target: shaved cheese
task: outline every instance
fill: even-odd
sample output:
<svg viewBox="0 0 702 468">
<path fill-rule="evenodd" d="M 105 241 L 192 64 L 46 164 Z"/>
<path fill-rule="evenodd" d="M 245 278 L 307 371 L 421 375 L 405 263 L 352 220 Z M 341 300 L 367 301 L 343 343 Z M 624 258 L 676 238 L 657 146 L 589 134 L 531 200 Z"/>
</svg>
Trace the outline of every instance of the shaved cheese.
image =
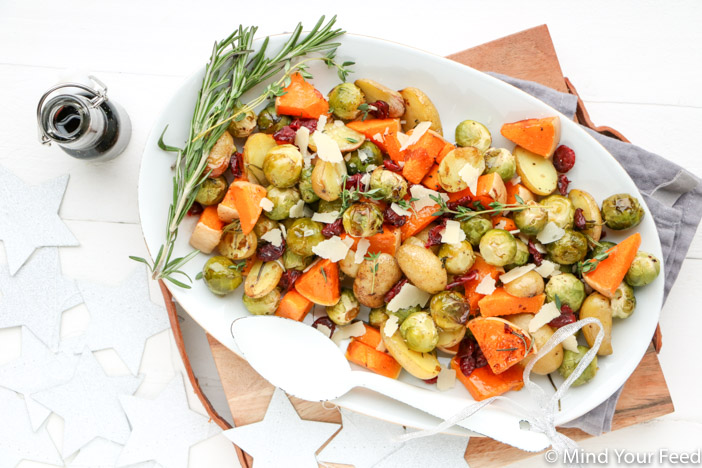
<svg viewBox="0 0 702 468">
<path fill-rule="evenodd" d="M 366 172 L 369 173 L 376 169 L 379 166 L 373 165 L 375 164 L 371 164 L 366 167 Z"/>
<path fill-rule="evenodd" d="M 365 162 L 369 157 L 369 156 L 366 151 L 360 150 L 361 151 L 357 151 L 358 156 L 360 160 L 360 161 Z"/>
<path fill-rule="evenodd" d="M 317 148 L 317 154 L 320 159 L 327 162 L 338 163 L 343 162 L 343 158 L 338 145 L 331 137 L 319 131 L 315 131 L 312 136 L 314 143 Z"/>
<path fill-rule="evenodd" d="M 344 122 L 340 120 L 335 120 L 333 123 L 334 125 L 338 127 L 342 127 L 344 126 Z"/>
<path fill-rule="evenodd" d="M 318 325 L 317 325 L 316 329 L 327 337 L 329 338 L 331 335 L 331 329 L 325 325 L 321 324 L 320 324 Z"/>
<path fill-rule="evenodd" d="M 496 290 L 496 280 L 489 275 L 484 277 L 481 281 L 477 286 L 475 290 L 478 294 L 489 295 Z"/>
<path fill-rule="evenodd" d="M 408 147 L 418 142 L 423 135 L 431 126 L 431 122 L 424 121 L 419 123 L 413 130 L 412 133 L 402 145 L 400 148 L 400 151 L 404 151 Z"/>
<path fill-rule="evenodd" d="M 506 225 L 506 221 L 505 220 L 501 220 L 493 227 L 496 229 L 504 229 Z"/>
<path fill-rule="evenodd" d="M 504 274 L 500 275 L 499 280 L 504 284 L 508 283 L 517 279 L 536 268 L 536 265 L 532 263 L 526 265 L 517 267 Z"/>
<path fill-rule="evenodd" d="M 361 178 L 360 182 L 363 184 L 365 190 L 367 191 L 370 183 L 371 175 L 367 173 L 365 173 Z"/>
<path fill-rule="evenodd" d="M 294 143 L 299 149 L 303 159 L 308 157 L 308 149 L 310 134 L 309 130 L 306 126 L 301 126 L 296 132 L 295 139 Z"/>
<path fill-rule="evenodd" d="M 544 228 L 536 237 L 542 244 L 546 244 L 554 242 L 562 238 L 565 234 L 565 230 L 561 228 L 551 221 L 549 221 Z"/>
<path fill-rule="evenodd" d="M 442 234 L 441 243 L 456 245 L 466 239 L 466 234 L 461 228 L 459 222 L 454 220 L 449 220 L 446 222 L 446 226 Z"/>
<path fill-rule="evenodd" d="M 355 251 L 354 263 L 358 264 L 362 263 L 370 246 L 369 240 L 363 237 L 358 243 L 356 253 Z"/>
<path fill-rule="evenodd" d="M 312 250 L 315 254 L 322 258 L 331 260 L 333 262 L 337 262 L 345 258 L 349 250 L 349 246 L 338 236 L 334 236 L 321 242 L 313 247 Z"/>
<path fill-rule="evenodd" d="M 372 136 L 373 141 L 374 140 L 380 142 L 384 142 L 384 136 L 379 133 L 377 133 Z"/>
<path fill-rule="evenodd" d="M 351 324 L 344 326 L 337 327 L 334 333 L 331 338 L 333 342 L 339 345 L 341 341 L 351 338 L 356 337 L 362 336 L 366 333 L 366 329 L 362 321 L 358 321 Z"/>
<path fill-rule="evenodd" d="M 291 218 L 298 218 L 303 217 L 304 212 L 305 204 L 304 200 L 299 200 L 296 205 L 295 205 L 290 209 L 289 216 Z"/>
<path fill-rule="evenodd" d="M 453 369 L 442 368 L 438 375 L 436 384 L 439 391 L 443 391 L 448 390 L 454 388 L 456 379 L 456 371 Z"/>
<path fill-rule="evenodd" d="M 540 328 L 561 315 L 561 313 L 554 302 L 550 302 L 543 305 L 540 309 L 538 313 L 533 317 L 529 323 L 528 329 L 530 333 L 534 333 Z"/>
<path fill-rule="evenodd" d="M 390 314 L 388 319 L 383 326 L 383 332 L 385 336 L 392 337 L 398 328 L 398 318 L 395 314 Z"/>
<path fill-rule="evenodd" d="M 511 234 L 515 235 L 520 233 L 521 232 L 520 229 L 514 229 L 516 230 L 507 231 Z"/>
<path fill-rule="evenodd" d="M 410 189 L 411 197 L 418 199 L 412 204 L 416 212 L 428 206 L 435 206 L 437 203 L 429 197 L 433 196 L 436 198 L 441 198 L 445 201 L 450 200 L 447 194 L 438 192 L 430 189 L 420 184 L 415 184 Z"/>
<path fill-rule="evenodd" d="M 521 183 L 521 177 L 518 174 L 509 181 L 510 184 L 515 185 Z"/>
<path fill-rule="evenodd" d="M 577 353 L 579 352 L 578 347 L 577 339 L 576 339 L 575 335 L 570 335 L 562 341 L 562 345 L 564 349 Z"/>
<path fill-rule="evenodd" d="M 403 208 L 396 203 L 393 202 L 391 205 L 391 210 L 395 212 L 397 214 L 401 216 L 411 216 L 411 212 L 410 211 Z"/>
<path fill-rule="evenodd" d="M 324 129 L 325 125 L 326 127 L 327 120 L 327 116 L 323 114 L 319 117 L 317 124 L 317 126 L 316 128 L 320 129 Z"/>
<path fill-rule="evenodd" d="M 431 295 L 409 283 L 405 283 L 402 287 L 399 292 L 387 305 L 387 310 L 393 312 L 418 305 L 424 307 L 430 298 Z"/>
<path fill-rule="evenodd" d="M 274 205 L 272 201 L 265 197 L 263 197 L 260 202 L 259 205 L 264 211 L 269 212 L 273 209 Z"/>
<path fill-rule="evenodd" d="M 383 135 L 387 135 L 388 134 L 390 130 L 389 126 L 386 126 L 384 130 Z"/>
<path fill-rule="evenodd" d="M 409 136 L 401 132 L 396 133 L 396 137 L 401 146 L 404 146 L 407 141 L 408 141 L 409 137 Z"/>
<path fill-rule="evenodd" d="M 328 224 L 334 222 L 338 219 L 339 215 L 339 211 L 331 211 L 333 212 L 321 213 L 314 213 L 311 219 L 314 221 Z"/>
<path fill-rule="evenodd" d="M 476 167 L 471 164 L 467 163 L 461 168 L 458 172 L 459 177 L 467 184 L 469 189 L 470 189 L 471 193 L 476 194 L 477 190 L 478 179 L 482 173 L 482 170 Z"/>
<path fill-rule="evenodd" d="M 281 231 L 283 237 L 286 238 L 287 236 L 287 231 L 285 225 L 281 223 L 279 223 L 279 227 Z"/>
<path fill-rule="evenodd" d="M 380 340 L 376 348 L 377 351 L 383 352 L 387 351 L 384 341 Z"/>
<path fill-rule="evenodd" d="M 280 247 L 282 245 L 283 239 L 282 233 L 280 229 L 276 228 L 269 231 L 260 237 L 261 240 L 264 240 L 269 242 L 276 247 Z"/>
<path fill-rule="evenodd" d="M 555 263 L 548 260 L 543 260 L 541 265 L 534 270 L 544 278 L 547 278 L 552 275 L 557 271 L 560 273 L 559 266 Z"/>
</svg>

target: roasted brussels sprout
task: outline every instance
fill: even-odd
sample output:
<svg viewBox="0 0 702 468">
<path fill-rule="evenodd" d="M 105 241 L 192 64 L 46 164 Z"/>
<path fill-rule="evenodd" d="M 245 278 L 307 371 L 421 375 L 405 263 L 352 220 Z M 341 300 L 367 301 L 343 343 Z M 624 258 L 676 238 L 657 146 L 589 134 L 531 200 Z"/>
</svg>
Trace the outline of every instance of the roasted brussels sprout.
<svg viewBox="0 0 702 468">
<path fill-rule="evenodd" d="M 343 162 L 337 163 L 332 163 L 318 159 L 313 170 L 311 178 L 312 187 L 314 191 L 322 200 L 331 201 L 339 199 L 343 191 L 344 177 L 347 173 L 346 166 Z"/>
<path fill-rule="evenodd" d="M 618 287 L 610 301 L 610 305 L 612 310 L 612 317 L 617 318 L 624 319 L 630 316 L 634 312 L 636 305 L 636 300 L 633 288 L 625 282 L 622 282 Z"/>
<path fill-rule="evenodd" d="M 463 147 L 471 146 L 476 148 L 483 154 L 490 146 L 492 142 L 491 134 L 485 125 L 472 120 L 464 120 L 458 124 L 455 130 L 455 140 L 457 145 Z"/>
<path fill-rule="evenodd" d="M 279 228 L 278 222 L 264 216 L 260 216 L 254 227 L 253 231 L 259 239 L 261 237 L 271 230 Z"/>
<path fill-rule="evenodd" d="M 360 311 L 360 304 L 351 289 L 344 288 L 341 292 L 340 299 L 335 305 L 326 307 L 326 312 L 329 318 L 337 325 L 343 326 L 352 322 L 358 315 Z"/>
<path fill-rule="evenodd" d="M 544 280 L 538 273 L 533 270 L 503 285 L 506 292 L 513 296 L 523 298 L 536 296 L 544 292 Z"/>
<path fill-rule="evenodd" d="M 384 324 L 387 320 L 389 318 L 387 313 L 385 307 L 379 308 L 374 308 L 370 310 L 369 315 L 369 324 L 376 328 L 381 329 Z"/>
<path fill-rule="evenodd" d="M 501 148 L 489 148 L 484 154 L 486 166 L 485 174 L 498 173 L 505 183 L 515 177 L 516 171 L 516 161 L 513 155 L 507 149 Z"/>
<path fill-rule="evenodd" d="M 516 241 L 512 234 L 505 230 L 501 229 L 489 229 L 480 240 L 479 247 L 480 252 L 484 260 L 489 264 L 497 266 L 504 266 L 512 263 L 517 252 L 517 246 Z"/>
<path fill-rule="evenodd" d="M 552 276 L 546 285 L 545 290 L 547 302 L 556 302 L 556 295 L 561 304 L 566 304 L 571 308 L 573 312 L 577 312 L 580 308 L 586 296 L 584 285 L 577 277 L 569 273 L 563 273 L 555 276 Z"/>
<path fill-rule="evenodd" d="M 259 298 L 264 296 L 276 288 L 283 274 L 283 268 L 278 261 L 266 261 L 256 260 L 251 267 L 244 283 L 244 294 L 252 298 Z"/>
<path fill-rule="evenodd" d="M 514 214 L 513 219 L 520 232 L 529 235 L 536 235 L 542 231 L 548 221 L 548 214 L 545 208 L 539 204 L 533 201 L 528 201 L 527 204 L 529 207 Z"/>
<path fill-rule="evenodd" d="M 228 187 L 227 180 L 222 176 L 215 178 L 206 178 L 199 188 L 194 200 L 204 206 L 215 205 L 222 201 L 226 194 Z"/>
<path fill-rule="evenodd" d="M 265 216 L 273 220 L 282 220 L 289 217 L 291 208 L 292 208 L 298 203 L 301 198 L 300 192 L 294 187 L 281 189 L 271 185 L 272 186 L 267 187 L 267 193 L 266 197 L 273 202 L 273 208 L 269 212 L 264 211 Z"/>
<path fill-rule="evenodd" d="M 642 251 L 639 251 L 633 261 L 625 277 L 625 280 L 630 286 L 639 287 L 647 285 L 654 281 L 660 273 L 660 260 L 653 255 Z"/>
<path fill-rule="evenodd" d="M 399 202 L 407 193 L 407 182 L 400 174 L 378 167 L 372 172 L 370 180 L 370 189 L 375 191 L 374 195 L 382 196 L 387 202 Z"/>
<path fill-rule="evenodd" d="M 578 346 L 578 353 L 568 350 L 564 350 L 564 354 L 563 361 L 558 370 L 563 378 L 568 378 L 573 372 L 584 356 L 589 350 L 589 348 L 582 346 Z M 573 387 L 582 385 L 588 382 L 594 377 L 598 370 L 597 363 L 597 356 L 595 356 L 589 365 L 585 369 L 581 375 L 572 383 Z"/>
<path fill-rule="evenodd" d="M 297 183 L 300 178 L 303 163 L 300 151 L 294 145 L 287 144 L 274 147 L 266 154 L 263 165 L 263 170 L 266 177 L 271 184 L 279 188 L 285 188 L 292 187 Z"/>
<path fill-rule="evenodd" d="M 286 249 L 282 257 L 283 266 L 284 266 L 286 270 L 292 269 L 297 270 L 304 270 L 312 262 L 314 258 L 313 256 L 305 257 L 299 255 L 295 253 L 290 249 Z"/>
<path fill-rule="evenodd" d="M 525 265 L 529 259 L 529 253 L 528 246 L 524 242 L 519 239 L 515 238 L 517 249 L 514 257 L 511 263 L 505 266 L 506 269 L 512 269 L 512 268 Z"/>
<path fill-rule="evenodd" d="M 209 259 L 205 264 L 202 271 L 204 281 L 212 293 L 219 295 L 225 295 L 235 290 L 242 282 L 242 274 L 233 262 L 229 259 L 223 256 L 216 256 Z"/>
<path fill-rule="evenodd" d="M 587 258 L 592 258 L 605 252 L 616 245 L 616 243 L 607 241 L 599 241 L 597 246 L 596 244 L 593 249 L 587 256 Z"/>
<path fill-rule="evenodd" d="M 581 233 L 572 229 L 565 229 L 565 235 L 556 241 L 546 244 L 545 246 L 551 260 L 562 265 L 571 265 L 584 259 L 587 253 L 588 246 L 586 237 Z"/>
<path fill-rule="evenodd" d="M 383 159 L 381 151 L 373 142 L 366 140 L 358 149 L 350 153 L 346 162 L 347 170 L 349 174 L 353 175 L 357 173 L 363 173 L 367 172 L 371 166 L 380 167 L 383 165 Z"/>
<path fill-rule="evenodd" d="M 258 243 L 257 237 L 254 232 L 244 235 L 242 231 L 238 220 L 230 224 L 231 228 L 223 234 L 217 247 L 219 252 L 226 257 L 234 261 L 249 258 L 255 254 Z"/>
<path fill-rule="evenodd" d="M 418 306 L 408 307 L 410 308 L 399 309 L 398 311 L 390 312 L 398 318 L 398 324 L 402 324 L 406 318 L 410 316 L 413 313 L 417 312 L 421 312 L 422 309 Z"/>
<path fill-rule="evenodd" d="M 312 248 L 321 242 L 325 239 L 321 232 L 323 227 L 321 224 L 308 218 L 300 218 L 295 220 L 287 230 L 286 244 L 288 249 L 303 257 L 308 257 L 314 255 Z"/>
<path fill-rule="evenodd" d="M 377 204 L 366 202 L 359 202 L 352 205 L 343 213 L 343 225 L 347 234 L 354 237 L 369 237 L 381 231 L 384 217 L 382 212 Z"/>
<path fill-rule="evenodd" d="M 303 167 L 300 178 L 298 186 L 300 193 L 302 199 L 307 203 L 314 203 L 320 199 L 318 195 L 314 191 L 311 180 L 313 169 L 311 165 L 306 166 L 308 167 Z"/>
<path fill-rule="evenodd" d="M 454 291 L 444 291 L 432 296 L 430 303 L 430 310 L 431 316 L 438 327 L 447 331 L 465 328 L 465 324 L 470 308 L 464 297 L 461 293 Z"/>
<path fill-rule="evenodd" d="M 476 216 L 461 222 L 461 227 L 466 235 L 466 239 L 471 243 L 473 247 L 478 247 L 480 240 L 488 231 L 492 229 L 492 225 L 491 221 L 480 216 Z"/>
<path fill-rule="evenodd" d="M 259 298 L 253 298 L 243 294 L 242 300 L 244 305 L 249 312 L 254 315 L 273 315 L 277 309 L 281 299 L 281 291 L 279 288 L 275 288 L 267 294 Z"/>
<path fill-rule="evenodd" d="M 645 213 L 638 200 L 634 197 L 628 194 L 616 194 L 607 198 L 603 201 L 601 210 L 605 225 L 610 228 L 616 230 L 625 230 L 637 226 L 643 218 Z"/>
<path fill-rule="evenodd" d="M 546 209 L 549 222 L 554 222 L 559 227 L 565 229 L 569 229 L 573 227 L 575 210 L 571 201 L 566 197 L 555 194 L 547 197 L 540 201 L 540 204 Z"/>
<path fill-rule="evenodd" d="M 291 117 L 284 115 L 282 116 L 277 114 L 274 103 L 270 103 L 266 108 L 259 113 L 257 120 L 258 127 L 261 132 L 268 134 L 273 134 L 291 123 Z"/>
<path fill-rule="evenodd" d="M 328 96 L 330 109 L 334 115 L 340 119 L 347 120 L 352 120 L 360 115 L 359 106 L 364 103 L 365 99 L 361 89 L 352 83 L 348 82 L 337 85 L 332 89 Z"/>
<path fill-rule="evenodd" d="M 256 115 L 252 110 L 248 110 L 231 120 L 229 125 L 228 130 L 235 138 L 245 138 L 252 134 L 257 124 L 257 119 Z M 235 114 L 239 112 L 239 108 L 235 109 Z"/>
<path fill-rule="evenodd" d="M 443 263 L 446 270 L 449 274 L 460 275 L 467 273 L 473 265 L 475 261 L 475 255 L 471 243 L 464 240 L 457 244 L 442 244 L 439 250 L 438 256 Z"/>
<path fill-rule="evenodd" d="M 439 337 L 437 328 L 432 318 L 426 311 L 412 312 L 400 325 L 400 334 L 410 349 L 418 352 L 427 353 L 432 351 L 436 346 Z"/>
</svg>

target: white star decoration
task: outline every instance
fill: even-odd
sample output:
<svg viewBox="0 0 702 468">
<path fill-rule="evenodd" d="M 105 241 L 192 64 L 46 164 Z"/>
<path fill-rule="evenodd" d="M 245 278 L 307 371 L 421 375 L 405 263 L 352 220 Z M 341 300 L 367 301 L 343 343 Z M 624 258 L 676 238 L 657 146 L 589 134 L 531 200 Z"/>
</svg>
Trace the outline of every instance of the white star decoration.
<svg viewBox="0 0 702 468">
<path fill-rule="evenodd" d="M 62 464 L 61 459 L 47 432 L 43 427 L 38 433 L 32 430 L 21 396 L 12 391 L 0 388 L 0 416 L 2 420 L 0 427 L 0 468 L 14 468 L 23 459 L 30 459 L 35 461 L 58 465 Z"/>
<path fill-rule="evenodd" d="M 397 467 L 410 468 L 443 467 L 468 468 L 468 464 L 464 458 L 469 438 L 442 434 L 414 439 L 405 442 L 401 448 L 375 464 L 372 468 L 393 468 Z"/>
<path fill-rule="evenodd" d="M 69 178 L 67 174 L 34 186 L 28 185 L 5 168 L 0 166 L 0 222 L 0 238 L 4 243 L 10 274 L 14 275 L 22 266 L 36 248 L 44 246 L 77 246 L 78 241 L 58 216 L 58 212 Z"/>
<path fill-rule="evenodd" d="M 34 399 L 55 412 L 64 419 L 65 427 L 62 453 L 67 457 L 95 438 L 99 436 L 118 443 L 124 443 L 129 435 L 129 424 L 119 402 L 119 395 L 134 394 L 142 379 L 129 376 L 125 377 L 108 377 L 91 352 L 85 351 L 80 357 L 76 371 L 71 380 L 66 383 L 32 395 Z"/>
<path fill-rule="evenodd" d="M 77 456 L 65 467 L 68 468 L 113 468 L 117 465 L 117 461 L 123 448 L 123 446 L 101 438 L 97 438 L 81 449 Z M 153 462 L 146 462 L 133 465 L 129 465 L 129 468 L 153 468 L 157 465 Z"/>
<path fill-rule="evenodd" d="M 82 302 L 79 292 L 73 280 L 68 280 L 62 276 L 57 248 L 43 248 L 36 251 L 24 268 L 16 276 L 10 276 L 4 267 L 0 267 L 0 324 L 0 328 L 25 325 L 52 350 L 58 349 L 61 314 Z M 3 218 L 0 227 L 6 222 Z"/>
<path fill-rule="evenodd" d="M 123 395 L 120 399 L 132 427 L 132 432 L 119 458 L 117 467 L 145 461 L 153 460 L 167 468 L 188 468 L 189 450 L 191 446 L 219 432 L 219 428 L 206 417 L 189 409 L 182 377 L 179 373 L 161 393 L 156 399 L 152 400 Z"/>
<path fill-rule="evenodd" d="M 331 423 L 302 420 L 299 416 L 283 391 L 276 388 L 263 421 L 231 429 L 224 432 L 225 436 L 231 440 L 254 458 L 254 467 L 259 468 L 276 468 L 286 466 L 300 468 L 313 468 L 318 466 L 315 453 L 338 429 L 340 425 Z"/>
<path fill-rule="evenodd" d="M 28 411 L 33 430 L 37 430 L 49 415 L 51 411 L 31 398 L 30 394 L 35 393 L 66 382 L 73 376 L 78 360 L 76 356 L 63 353 L 57 354 L 53 353 L 25 327 L 22 327 L 22 345 L 21 356 L 15 360 L 8 363 L 0 368 L 0 385 L 22 394 Z"/>
<path fill-rule="evenodd" d="M 154 304 L 150 299 L 148 285 L 148 275 L 145 268 L 136 268 L 130 276 L 123 283 L 116 287 L 97 284 L 79 280 L 78 285 L 90 314 L 90 323 L 84 335 L 65 341 L 66 347 L 81 350 L 86 345 L 92 352 L 113 347 L 133 374 L 138 374 L 146 339 L 157 333 L 170 328 L 165 308 Z"/>
</svg>

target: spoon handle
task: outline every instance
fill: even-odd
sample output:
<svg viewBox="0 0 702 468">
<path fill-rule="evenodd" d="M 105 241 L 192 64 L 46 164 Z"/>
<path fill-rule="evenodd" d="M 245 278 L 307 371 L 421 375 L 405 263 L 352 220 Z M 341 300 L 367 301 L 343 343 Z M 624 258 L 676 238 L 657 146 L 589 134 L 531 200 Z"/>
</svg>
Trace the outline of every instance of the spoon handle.
<svg viewBox="0 0 702 468">
<path fill-rule="evenodd" d="M 459 413 L 473 402 L 417 387 L 409 384 L 364 371 L 352 371 L 353 386 L 358 386 L 372 390 L 416 408 L 442 420 L 448 419 Z M 532 432 L 520 428 L 520 418 L 501 410 L 482 410 L 468 418 L 456 424 L 460 426 L 503 443 L 531 452 L 541 451 L 548 447 L 550 443 L 544 434 Z"/>
</svg>

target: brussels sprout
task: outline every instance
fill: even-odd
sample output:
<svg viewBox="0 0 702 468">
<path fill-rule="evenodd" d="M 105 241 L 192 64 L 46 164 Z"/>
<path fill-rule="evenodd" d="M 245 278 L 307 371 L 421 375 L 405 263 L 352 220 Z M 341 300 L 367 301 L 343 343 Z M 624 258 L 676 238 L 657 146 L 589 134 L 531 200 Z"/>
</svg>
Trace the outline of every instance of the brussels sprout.
<svg viewBox="0 0 702 468">
<path fill-rule="evenodd" d="M 374 195 L 377 195 L 390 202 L 399 202 L 407 193 L 407 182 L 400 174 L 378 167 L 372 172 L 370 180 L 370 186 L 371 190 L 375 190 Z"/>
<path fill-rule="evenodd" d="M 267 192 L 266 198 L 273 202 L 273 208 L 268 212 L 263 211 L 267 217 L 273 220 L 281 220 L 289 217 L 291 209 L 300 201 L 301 197 L 300 193 L 297 188 L 278 188 L 272 185 L 266 188 Z"/>
<path fill-rule="evenodd" d="M 533 201 L 528 201 L 527 204 L 529 207 L 514 214 L 513 219 L 520 232 L 526 235 L 536 235 L 542 231 L 548 221 L 548 213 L 544 207 Z"/>
<path fill-rule="evenodd" d="M 515 239 L 517 250 L 514 257 L 512 261 L 509 265 L 505 266 L 506 269 L 512 269 L 512 268 L 525 265 L 528 262 L 530 253 L 528 247 L 524 242 L 519 239 Z"/>
<path fill-rule="evenodd" d="M 633 261 L 625 277 L 625 281 L 631 286 L 638 287 L 648 285 L 656 279 L 660 272 L 660 260 L 653 255 L 642 251 L 639 251 Z"/>
<path fill-rule="evenodd" d="M 590 259 L 595 257 L 605 252 L 616 245 L 616 243 L 607 241 L 599 241 L 597 246 L 596 244 L 593 250 L 586 257 Z"/>
<path fill-rule="evenodd" d="M 550 195 L 539 202 L 546 209 L 549 222 L 553 222 L 558 226 L 564 229 L 569 229 L 573 227 L 575 210 L 571 201 L 566 197 L 559 195 Z"/>
<path fill-rule="evenodd" d="M 236 220 L 228 226 L 232 226 L 222 236 L 217 248 L 220 253 L 231 260 L 240 260 L 248 258 L 254 255 L 258 244 L 258 240 L 256 235 L 253 231 L 246 235 L 242 232 L 239 220 Z"/>
<path fill-rule="evenodd" d="M 223 256 L 216 256 L 209 259 L 205 264 L 202 271 L 204 281 L 212 293 L 219 295 L 225 295 L 235 290 L 242 282 L 242 274 L 231 260 Z"/>
<path fill-rule="evenodd" d="M 266 177 L 271 184 L 279 188 L 286 188 L 294 186 L 300 178 L 303 163 L 300 151 L 294 145 L 286 144 L 273 147 L 266 155 L 263 164 L 263 170 Z"/>
<path fill-rule="evenodd" d="M 450 331 L 465 328 L 464 324 L 467 318 L 470 308 L 463 295 L 455 291 L 444 291 L 432 296 L 430 303 L 430 310 L 431 316 L 438 327 L 444 330 Z"/>
<path fill-rule="evenodd" d="M 547 302 L 556 302 L 556 295 L 561 304 L 566 304 L 571 308 L 573 312 L 577 312 L 580 308 L 586 296 L 584 284 L 575 276 L 569 273 L 563 273 L 555 276 L 552 276 L 546 285 L 545 290 Z"/>
<path fill-rule="evenodd" d="M 254 315 L 273 315 L 277 309 L 281 299 L 281 292 L 280 288 L 275 288 L 267 294 L 259 298 L 253 298 L 243 294 L 242 300 L 244 305 L 249 312 Z"/>
<path fill-rule="evenodd" d="M 206 178 L 199 188 L 194 200 L 204 206 L 215 205 L 222 201 L 226 194 L 228 187 L 227 180 L 222 176 L 215 178 Z"/>
<path fill-rule="evenodd" d="M 465 120 L 458 124 L 455 130 L 455 140 L 457 145 L 463 147 L 471 146 L 476 148 L 482 153 L 486 151 L 490 146 L 492 142 L 491 134 L 485 125 L 472 120 Z"/>
<path fill-rule="evenodd" d="M 556 241 L 546 244 L 545 246 L 551 260 L 562 265 L 571 265 L 584 259 L 587 253 L 587 249 L 588 245 L 586 237 L 581 233 L 572 229 L 565 229 L 565 235 Z"/>
<path fill-rule="evenodd" d="M 562 363 L 559 368 L 559 372 L 563 378 L 568 378 L 573 372 L 584 356 L 589 350 L 589 348 L 582 346 L 578 346 L 578 353 L 568 350 L 564 350 L 564 355 Z M 588 382 L 595 377 L 598 369 L 597 364 L 597 356 L 595 356 L 589 365 L 585 369 L 581 375 L 572 383 L 573 387 L 582 385 Z"/>
<path fill-rule="evenodd" d="M 421 308 L 418 306 L 414 306 L 407 308 L 397 310 L 399 311 L 390 312 L 398 318 L 398 324 L 402 324 L 405 320 L 408 317 L 412 314 L 416 312 L 421 312 Z"/>
<path fill-rule="evenodd" d="M 238 115 L 229 124 L 228 130 L 235 138 L 245 138 L 252 134 L 257 124 L 257 119 L 256 114 L 251 110 L 250 110 Z M 241 109 L 237 108 L 234 113 L 238 113 Z"/>
<path fill-rule="evenodd" d="M 512 154 L 507 149 L 501 148 L 489 148 L 484 154 L 486 166 L 485 174 L 498 173 L 504 182 L 511 180 L 516 175 L 516 160 Z"/>
<path fill-rule="evenodd" d="M 253 231 L 259 239 L 261 237 L 271 230 L 279 228 L 278 222 L 264 216 L 260 216 L 254 227 Z"/>
<path fill-rule="evenodd" d="M 485 233 L 492 229 L 492 224 L 490 220 L 479 216 L 476 216 L 461 222 L 461 227 L 466 235 L 467 240 L 471 243 L 473 247 L 477 247 L 481 239 Z"/>
<path fill-rule="evenodd" d="M 329 318 L 337 325 L 343 326 L 352 322 L 358 315 L 360 311 L 360 304 L 356 298 L 352 290 L 345 288 L 341 291 L 340 299 L 335 305 L 326 307 L 326 311 Z"/>
<path fill-rule="evenodd" d="M 607 198 L 603 201 L 601 210 L 605 225 L 610 228 L 616 230 L 625 230 L 637 226 L 643 218 L 645 213 L 638 200 L 634 197 L 628 194 L 616 194 Z"/>
<path fill-rule="evenodd" d="M 439 337 L 437 328 L 432 318 L 427 312 L 419 311 L 411 314 L 404 320 L 400 326 L 400 334 L 406 342 L 408 347 L 412 350 L 423 353 L 432 351 L 436 346 Z"/>
<path fill-rule="evenodd" d="M 512 234 L 505 230 L 501 229 L 489 229 L 480 240 L 479 247 L 480 252 L 484 260 L 489 264 L 497 266 L 504 266 L 512 263 L 517 252 L 517 246 L 516 241 Z"/>
<path fill-rule="evenodd" d="M 352 120 L 359 116 L 360 112 L 358 108 L 365 100 L 364 96 L 360 89 L 354 83 L 346 82 L 338 85 L 332 89 L 328 96 L 330 109 L 334 115 L 340 119 L 347 120 Z"/>
<path fill-rule="evenodd" d="M 473 265 L 475 261 L 475 255 L 471 243 L 467 241 L 462 241 L 457 244 L 442 244 L 440 249 L 438 255 L 448 273 L 456 275 L 466 274 Z"/>
<path fill-rule="evenodd" d="M 309 166 L 303 167 L 299 181 L 298 187 L 302 198 L 306 203 L 314 203 L 320 199 L 318 195 L 314 191 L 311 180 L 313 169 L 312 165 L 307 165 Z"/>
<path fill-rule="evenodd" d="M 369 324 L 376 328 L 381 329 L 389 317 L 384 306 L 380 308 L 374 308 L 370 310 L 369 315 Z"/>
<path fill-rule="evenodd" d="M 271 103 L 262 111 L 258 115 L 257 123 L 260 131 L 267 134 L 273 134 L 291 123 L 292 119 L 288 116 L 282 116 L 278 115 L 275 109 L 275 104 Z"/>
<path fill-rule="evenodd" d="M 636 306 L 636 300 L 633 288 L 625 282 L 622 282 L 615 291 L 614 295 L 610 300 L 610 304 L 612 311 L 612 317 L 624 319 L 628 317 L 633 313 Z"/>
<path fill-rule="evenodd" d="M 314 221 L 309 218 L 300 218 L 295 220 L 287 230 L 286 244 L 288 249 L 303 257 L 308 257 L 314 255 L 312 248 L 321 242 L 325 239 L 321 232 L 323 227 L 320 223 Z"/>
<path fill-rule="evenodd" d="M 353 175 L 357 173 L 363 173 L 367 172 L 370 166 L 380 167 L 383 163 L 383 159 L 381 151 L 373 142 L 366 140 L 362 144 L 358 149 L 350 153 L 346 162 L 347 170 L 349 174 Z"/>
<path fill-rule="evenodd" d="M 343 225 L 347 234 L 354 237 L 369 237 L 381 231 L 384 218 L 383 213 L 375 203 L 361 202 L 352 205 L 343 213 Z"/>
<path fill-rule="evenodd" d="M 289 249 L 286 249 L 283 254 L 282 258 L 283 264 L 286 270 L 291 269 L 300 270 L 304 270 L 312 262 L 314 258 L 313 256 L 305 257 L 299 255 L 295 253 Z"/>
</svg>

